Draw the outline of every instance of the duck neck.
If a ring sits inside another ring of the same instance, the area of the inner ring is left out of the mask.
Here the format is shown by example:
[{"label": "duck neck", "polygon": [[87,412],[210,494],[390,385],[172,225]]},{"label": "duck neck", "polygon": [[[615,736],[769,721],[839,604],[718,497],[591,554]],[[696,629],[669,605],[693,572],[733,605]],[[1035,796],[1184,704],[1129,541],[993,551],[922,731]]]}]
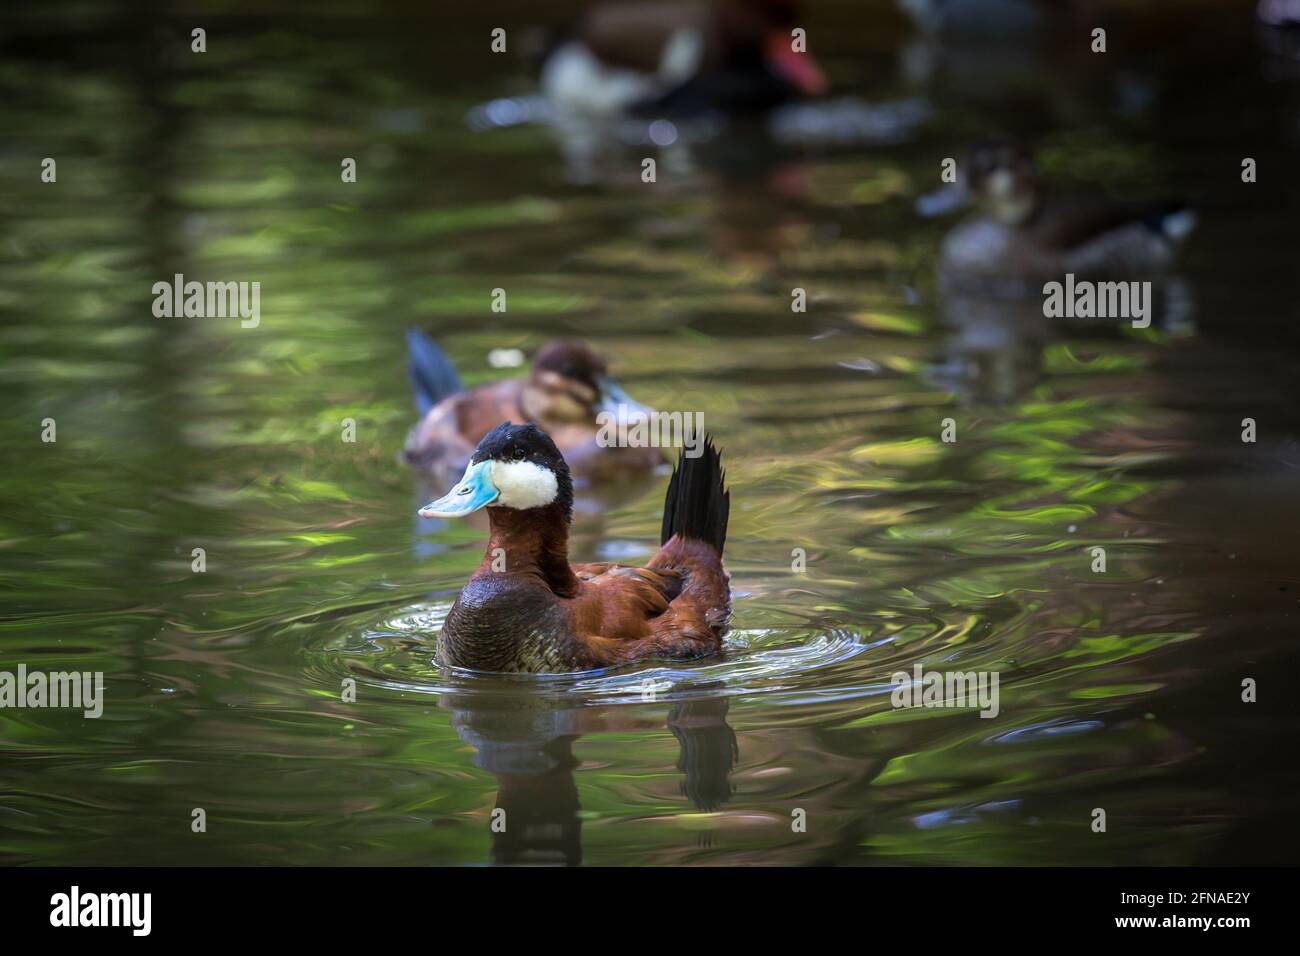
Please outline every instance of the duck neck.
[{"label": "duck neck", "polygon": [[523,511],[504,507],[489,507],[490,538],[480,570],[538,577],[558,596],[568,597],[576,594],[578,581],[568,562],[568,519],[561,505],[556,503]]}]

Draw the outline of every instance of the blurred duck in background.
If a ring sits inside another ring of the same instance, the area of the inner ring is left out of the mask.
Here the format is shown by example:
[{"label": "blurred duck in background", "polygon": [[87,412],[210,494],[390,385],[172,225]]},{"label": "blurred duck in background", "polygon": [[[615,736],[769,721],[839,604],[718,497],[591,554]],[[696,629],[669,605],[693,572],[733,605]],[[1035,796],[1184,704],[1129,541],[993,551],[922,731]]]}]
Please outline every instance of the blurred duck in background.
[{"label": "blurred duck in background", "polygon": [[958,169],[958,182],[918,199],[917,208],[925,216],[939,215],[974,204],[978,212],[952,229],[942,242],[937,269],[941,316],[950,330],[942,361],[928,370],[935,383],[971,401],[1014,403],[1042,377],[1043,350],[1063,327],[1080,320],[1095,325],[1095,318],[1046,318],[1044,307],[1044,284],[1064,281],[1067,274],[1100,282],[1153,281],[1154,312],[1164,330],[1178,334],[1190,331],[1191,293],[1170,271],[1180,247],[1195,226],[1195,215],[1185,203],[1118,203],[1096,191],[1066,193],[1047,189],[1028,151],[1014,144],[991,142],[974,146]]},{"label": "blurred duck in background", "polygon": [[720,158],[749,154],[771,157],[776,149],[814,145],[867,146],[905,142],[930,111],[921,98],[872,104],[853,96],[825,97],[831,86],[810,49],[812,42],[795,0],[675,0],[594,3],[560,29],[526,31],[521,47],[539,66],[539,94],[499,98],[471,107],[465,119],[472,130],[481,131],[539,122],[552,127],[565,160],[565,179],[577,184],[633,182],[624,149],[652,147],[679,174],[689,174],[720,159],[707,146],[725,140]]},{"label": "blurred duck in background", "polygon": [[799,26],[795,0],[714,0],[710,3],[646,3],[616,2],[595,4],[552,37],[542,53],[541,88],[557,113],[595,118],[615,118],[623,115],[680,116],[761,111],[801,96],[821,95],[829,89],[824,75],[810,53],[796,52],[792,31]]},{"label": "blurred duck in background", "polygon": [[1066,274],[1109,281],[1153,280],[1168,272],[1197,219],[1185,202],[1118,203],[1097,192],[1073,194],[1053,192],[1045,186],[1029,152],[1021,146],[997,142],[975,145],[958,169],[958,182],[918,199],[917,208],[922,215],[938,216],[975,203],[977,214],[953,228],[942,243],[938,267],[940,288],[1037,295],[1041,281],[1061,278]]},{"label": "blurred duck in background", "polygon": [[409,434],[405,450],[406,460],[445,485],[464,470],[479,441],[503,420],[516,424],[532,422],[541,426],[559,446],[577,483],[647,475],[667,463],[660,448],[619,446],[599,444],[597,415],[603,412],[630,420],[653,413],[629,397],[609,375],[605,360],[583,342],[555,340],[537,352],[527,378],[506,380],[465,390],[451,361],[435,342],[418,330],[408,330],[409,372],[421,420]]}]

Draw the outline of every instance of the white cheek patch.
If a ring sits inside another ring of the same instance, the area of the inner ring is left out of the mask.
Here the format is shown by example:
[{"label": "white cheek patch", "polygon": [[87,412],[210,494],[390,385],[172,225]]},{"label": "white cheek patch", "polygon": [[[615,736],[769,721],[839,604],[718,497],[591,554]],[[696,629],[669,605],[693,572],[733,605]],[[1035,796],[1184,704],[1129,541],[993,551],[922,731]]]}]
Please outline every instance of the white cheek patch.
[{"label": "white cheek patch", "polygon": [[491,481],[501,494],[493,504],[521,510],[544,506],[555,501],[558,491],[557,477],[553,471],[528,461],[507,462],[493,461],[491,467]]}]

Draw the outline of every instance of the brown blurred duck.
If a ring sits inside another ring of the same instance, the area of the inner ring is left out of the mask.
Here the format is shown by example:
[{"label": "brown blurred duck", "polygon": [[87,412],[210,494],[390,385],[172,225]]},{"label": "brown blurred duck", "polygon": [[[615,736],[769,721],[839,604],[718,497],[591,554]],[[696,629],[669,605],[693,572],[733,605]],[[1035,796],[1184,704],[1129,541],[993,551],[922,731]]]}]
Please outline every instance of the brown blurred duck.
[{"label": "brown blurred duck", "polygon": [[652,411],[629,398],[609,374],[605,360],[584,343],[567,340],[551,341],[536,354],[527,378],[504,380],[465,391],[451,362],[440,347],[417,329],[408,331],[409,371],[421,419],[408,437],[404,455],[409,463],[445,482],[461,472],[485,434],[503,420],[517,424],[533,422],[541,426],[560,448],[574,477],[582,484],[647,474],[666,464],[662,449],[652,447],[623,447],[599,444],[597,415],[603,412],[631,419]]}]

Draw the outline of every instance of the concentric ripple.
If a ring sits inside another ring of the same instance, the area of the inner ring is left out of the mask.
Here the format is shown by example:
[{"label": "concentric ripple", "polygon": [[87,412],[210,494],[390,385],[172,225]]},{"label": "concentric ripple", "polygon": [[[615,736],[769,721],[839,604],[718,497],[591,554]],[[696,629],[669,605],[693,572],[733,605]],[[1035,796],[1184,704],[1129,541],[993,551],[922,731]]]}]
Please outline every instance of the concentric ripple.
[{"label": "concentric ripple", "polygon": [[862,631],[839,626],[820,630],[801,627],[734,628],[726,635],[721,657],[689,662],[646,661],[618,668],[567,674],[506,676],[438,666],[434,659],[435,638],[452,604],[451,600],[408,605],[353,630],[324,635],[305,649],[312,659],[309,669],[315,679],[331,686],[349,675],[364,684],[386,690],[435,696],[449,693],[472,694],[477,690],[499,692],[505,685],[520,694],[560,698],[572,703],[623,704],[762,694],[770,702],[794,704],[842,700],[888,692],[889,669],[883,669],[893,655],[871,653],[893,641],[891,636],[875,639]]}]

